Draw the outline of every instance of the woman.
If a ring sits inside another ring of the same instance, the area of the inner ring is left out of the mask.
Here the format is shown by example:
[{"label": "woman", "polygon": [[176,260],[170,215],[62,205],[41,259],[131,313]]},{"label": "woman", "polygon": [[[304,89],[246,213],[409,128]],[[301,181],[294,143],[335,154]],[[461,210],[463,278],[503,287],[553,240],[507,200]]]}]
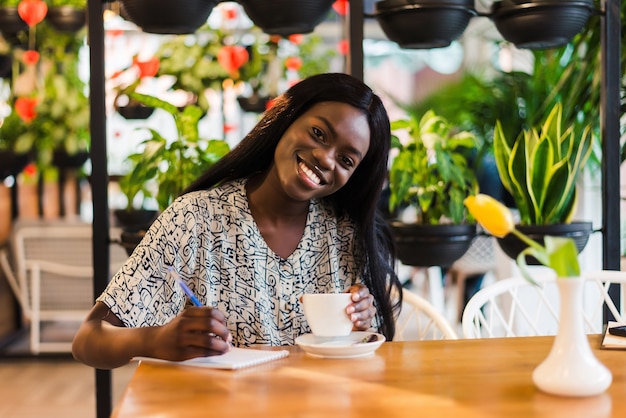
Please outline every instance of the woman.
[{"label": "woman", "polygon": [[[296,337],[310,331],[298,299],[303,293],[352,292],[352,303],[346,308],[356,330],[378,329],[389,339],[394,338],[394,315],[400,304],[391,302],[391,288],[401,289],[393,269],[395,258],[392,237],[376,210],[385,175],[390,144],[390,125],[382,103],[369,87],[347,74],[321,74],[299,82],[277,100],[242,142],[203,175],[155,221],[142,241],[99,298],[74,338],[73,353],[76,359],[97,368],[115,368],[139,355],[174,360],[225,353],[231,343],[240,347],[255,344],[292,345]],[[174,277],[182,278],[205,306],[191,307]]]}]

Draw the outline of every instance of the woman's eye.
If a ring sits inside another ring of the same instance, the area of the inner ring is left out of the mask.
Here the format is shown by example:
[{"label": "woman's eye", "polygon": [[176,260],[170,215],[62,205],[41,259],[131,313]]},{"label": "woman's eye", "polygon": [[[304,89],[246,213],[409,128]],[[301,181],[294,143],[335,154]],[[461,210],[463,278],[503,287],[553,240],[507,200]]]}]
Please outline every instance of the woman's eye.
[{"label": "woman's eye", "polygon": [[350,168],[354,167],[354,162],[351,158],[347,157],[342,157],[341,160],[343,165]]},{"label": "woman's eye", "polygon": [[312,127],[312,132],[315,138],[323,143],[325,142],[325,139],[324,132],[320,129],[316,127]]}]

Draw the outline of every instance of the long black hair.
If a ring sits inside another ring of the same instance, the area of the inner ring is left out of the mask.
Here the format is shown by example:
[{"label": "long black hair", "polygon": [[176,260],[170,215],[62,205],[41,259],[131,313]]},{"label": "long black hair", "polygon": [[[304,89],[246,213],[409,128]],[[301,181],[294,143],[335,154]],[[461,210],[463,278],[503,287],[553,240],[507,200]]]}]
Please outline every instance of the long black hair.
[{"label": "long black hair", "polygon": [[[271,107],[257,124],[230,153],[223,157],[183,192],[210,188],[223,182],[248,177],[255,173],[267,170],[273,162],[275,150],[284,133],[292,123],[312,106],[321,102],[342,102],[361,110],[367,117],[371,138],[367,153],[345,186],[326,198],[333,204],[339,214],[347,214],[356,224],[366,258],[363,281],[374,297],[378,320],[382,332],[390,341],[395,333],[395,316],[401,304],[401,285],[395,272],[395,248],[390,230],[377,209],[377,205],[387,173],[387,161],[391,144],[389,119],[381,100],[366,84],[351,76],[340,73],[324,73],[302,80],[276,99]],[[391,296],[394,287],[399,301],[394,305]]]}]

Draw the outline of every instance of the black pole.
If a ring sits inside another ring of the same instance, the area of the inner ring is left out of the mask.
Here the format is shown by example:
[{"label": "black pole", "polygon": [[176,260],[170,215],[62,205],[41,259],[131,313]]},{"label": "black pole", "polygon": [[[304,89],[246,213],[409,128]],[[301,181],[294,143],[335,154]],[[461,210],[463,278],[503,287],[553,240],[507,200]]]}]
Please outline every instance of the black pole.
[{"label": "black pole", "polygon": [[[109,276],[110,257],[109,252],[109,223],[107,190],[108,184],[106,134],[105,93],[104,58],[104,41],[103,0],[88,0],[88,41],[90,52],[90,126],[91,143],[90,154],[92,164],[91,183],[93,202],[93,265],[94,269],[93,282],[94,299],[103,291],[107,284]],[[96,418],[106,418],[111,415],[112,407],[112,386],[111,371],[95,369]]]},{"label": "black pole", "polygon": [[[601,21],[601,66],[602,70],[601,97],[602,170],[603,218],[603,269],[610,270],[620,270],[620,201],[619,197],[620,183],[620,69],[621,54],[620,37],[620,0],[604,0],[604,11]],[[620,302],[619,286],[613,284],[609,290],[609,294],[618,307]],[[614,319],[605,304],[604,317],[604,322]]]},{"label": "black pole", "polygon": [[348,73],[362,81],[364,80],[364,71],[363,66],[364,56],[363,49],[364,27],[364,8],[362,0],[354,0],[349,2],[348,23],[348,30],[349,52],[347,58],[347,65]]}]

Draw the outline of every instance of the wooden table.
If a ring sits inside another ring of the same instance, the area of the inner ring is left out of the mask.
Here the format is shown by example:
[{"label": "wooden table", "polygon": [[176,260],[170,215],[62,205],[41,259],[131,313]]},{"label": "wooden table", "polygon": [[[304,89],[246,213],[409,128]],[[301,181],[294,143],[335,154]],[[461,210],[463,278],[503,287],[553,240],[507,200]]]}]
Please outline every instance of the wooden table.
[{"label": "wooden table", "polygon": [[554,337],[536,337],[384,343],[372,357],[357,359],[319,359],[307,355],[297,347],[290,347],[291,354],[287,358],[262,365],[236,371],[186,368],[163,364],[140,363],[113,415],[117,418],[128,417],[339,417],[482,417],[563,417],[567,418],[612,417],[626,417],[626,351],[598,349],[600,336],[589,336],[596,355],[613,373],[613,384],[604,394],[586,398],[566,398],[545,394],[535,388],[531,380],[531,372],[547,356]]}]

